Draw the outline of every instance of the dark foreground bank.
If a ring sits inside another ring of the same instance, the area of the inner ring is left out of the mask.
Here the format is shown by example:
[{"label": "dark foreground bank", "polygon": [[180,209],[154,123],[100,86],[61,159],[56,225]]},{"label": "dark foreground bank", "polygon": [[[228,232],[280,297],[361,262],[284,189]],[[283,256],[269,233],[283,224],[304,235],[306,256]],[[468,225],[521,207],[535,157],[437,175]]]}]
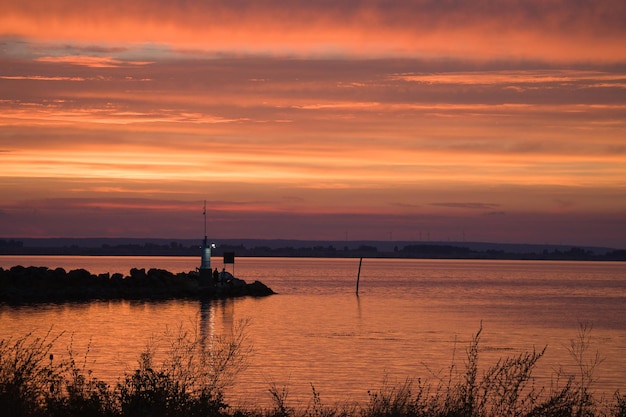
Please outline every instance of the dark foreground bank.
[{"label": "dark foreground bank", "polygon": [[62,268],[50,269],[46,267],[33,267],[15,266],[9,269],[0,268],[0,302],[15,303],[36,302],[83,301],[95,299],[107,300],[112,299],[161,299],[184,298],[213,299],[248,296],[266,296],[276,293],[258,280],[248,284],[226,272],[217,280],[202,283],[198,272],[193,271],[174,274],[166,270],[158,269],[131,269],[130,274],[126,276],[120,273],[95,275],[84,269],[79,269],[67,271]]}]

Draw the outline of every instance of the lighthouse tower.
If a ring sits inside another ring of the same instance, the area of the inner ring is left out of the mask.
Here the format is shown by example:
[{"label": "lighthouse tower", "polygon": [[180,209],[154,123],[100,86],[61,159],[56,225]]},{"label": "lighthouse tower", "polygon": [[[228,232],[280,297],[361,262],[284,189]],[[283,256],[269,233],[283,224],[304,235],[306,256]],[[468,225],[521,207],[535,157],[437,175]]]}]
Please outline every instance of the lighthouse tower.
[{"label": "lighthouse tower", "polygon": [[200,281],[201,286],[209,286],[212,282],[211,255],[211,249],[216,247],[214,243],[209,243],[208,241],[206,227],[206,199],[204,202],[203,216],[204,214],[204,238],[202,247],[201,264],[199,269]]},{"label": "lighthouse tower", "polygon": [[202,270],[207,270],[211,273],[211,249],[216,247],[214,243],[208,243],[207,236],[205,236],[202,247],[201,265],[199,269]]}]

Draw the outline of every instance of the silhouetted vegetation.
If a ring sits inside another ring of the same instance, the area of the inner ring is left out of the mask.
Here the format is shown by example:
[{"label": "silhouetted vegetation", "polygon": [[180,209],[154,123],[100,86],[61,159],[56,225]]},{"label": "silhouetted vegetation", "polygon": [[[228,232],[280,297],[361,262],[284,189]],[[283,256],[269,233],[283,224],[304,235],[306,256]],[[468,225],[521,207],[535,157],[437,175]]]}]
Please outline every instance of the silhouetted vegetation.
[{"label": "silhouetted vegetation", "polygon": [[53,346],[61,335],[54,336],[50,333],[40,338],[30,334],[15,340],[0,340],[0,412],[6,417],[55,416],[91,416],[96,417],[133,416],[209,416],[222,415],[227,406],[223,399],[224,389],[233,383],[233,378],[244,366],[250,347],[245,338],[244,323],[229,337],[215,335],[208,347],[201,343],[200,339],[180,329],[176,334],[165,335],[165,354],[160,357],[151,343],[139,356],[137,367],[134,371],[128,371],[112,386],[94,377],[91,371],[86,369],[87,353],[81,365],[70,346],[67,359],[59,360],[52,354]]},{"label": "silhouetted vegetation", "polygon": [[4,240],[0,239],[0,250],[2,250],[6,252],[8,251],[21,249],[24,246],[22,241],[18,241],[13,239],[8,240]]},{"label": "silhouetted vegetation", "polygon": [[351,403],[329,406],[323,403],[321,395],[312,384],[312,399],[304,409],[289,405],[288,388],[271,385],[268,390],[273,406],[269,409],[235,409],[225,401],[225,390],[234,383],[234,378],[245,366],[250,347],[245,337],[244,325],[240,325],[231,337],[214,336],[207,348],[197,337],[182,330],[166,338],[166,350],[159,355],[151,344],[140,354],[136,368],[125,372],[113,386],[94,377],[86,367],[88,351],[80,364],[70,346],[67,359],[59,360],[52,355],[53,347],[59,336],[34,337],[31,333],[19,339],[0,340],[0,409],[5,417],[89,416],[98,417],[153,416],[293,417],[485,417],[518,416],[575,417],[608,416],[621,417],[626,416],[626,397],[617,392],[611,400],[596,399],[592,394],[591,388],[599,356],[590,352],[589,328],[581,325],[578,339],[571,341],[570,352],[579,372],[572,375],[557,370],[550,387],[536,387],[532,372],[546,349],[523,353],[517,356],[502,358],[488,368],[479,367],[481,329],[473,337],[467,348],[463,367],[458,369],[453,362],[446,375],[429,382],[418,379],[408,379],[398,384],[392,384],[384,378],[381,388],[368,392],[369,400],[364,404]]},{"label": "silhouetted vegetation", "polygon": [[[459,259],[568,260],[626,261],[626,250],[616,249],[606,249],[595,251],[588,248],[572,247],[551,247],[547,249],[540,246],[524,245],[526,250],[508,250],[490,247],[486,248],[479,244],[421,242],[415,243],[395,244],[391,248],[389,243],[361,242],[352,242],[350,247],[340,242],[320,244],[315,243],[285,244],[281,241],[267,241],[267,244],[246,245],[242,244],[219,244],[212,252],[213,256],[221,256],[225,253],[232,252],[241,257],[346,257],[441,259]],[[62,246],[28,246],[17,240],[0,240],[0,254],[11,255],[68,255],[103,256],[201,256],[200,244],[185,244],[175,241],[164,243],[145,242],[141,243],[102,244],[98,247],[69,244]]]}]

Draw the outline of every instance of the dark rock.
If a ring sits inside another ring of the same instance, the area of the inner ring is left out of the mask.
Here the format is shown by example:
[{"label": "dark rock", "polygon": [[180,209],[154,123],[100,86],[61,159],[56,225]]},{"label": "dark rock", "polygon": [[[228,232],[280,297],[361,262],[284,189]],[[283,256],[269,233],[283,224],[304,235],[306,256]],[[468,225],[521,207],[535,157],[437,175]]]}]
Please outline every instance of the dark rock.
[{"label": "dark rock", "polygon": [[250,295],[259,296],[266,296],[276,294],[273,290],[261,282],[259,281],[255,281],[252,283],[247,285]]},{"label": "dark rock", "polygon": [[132,268],[128,277],[118,273],[104,273],[96,276],[84,269],[78,269],[67,272],[61,268],[50,270],[45,267],[25,267],[17,265],[8,270],[0,268],[0,302],[18,303],[29,302],[52,302],[74,300],[107,299],[149,299],[185,298],[208,299],[247,296],[265,296],[275,294],[271,289],[258,281],[249,284],[225,271],[220,274],[220,280],[207,286],[200,286],[199,273],[195,271],[174,274],[168,271],[154,268],[149,270]]},{"label": "dark rock", "polygon": [[130,271],[130,277],[134,279],[144,279],[147,277],[146,273],[145,268],[138,269],[136,268],[132,268]]}]

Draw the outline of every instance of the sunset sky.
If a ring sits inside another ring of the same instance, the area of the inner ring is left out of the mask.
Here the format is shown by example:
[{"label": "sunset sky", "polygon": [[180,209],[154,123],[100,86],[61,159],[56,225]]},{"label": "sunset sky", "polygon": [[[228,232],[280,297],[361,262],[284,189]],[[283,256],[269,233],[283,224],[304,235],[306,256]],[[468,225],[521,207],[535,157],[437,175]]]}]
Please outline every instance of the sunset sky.
[{"label": "sunset sky", "polygon": [[531,0],[527,1],[381,0],[134,0],[130,1],[56,0],[0,0],[0,237],[138,237],[193,238],[203,236],[203,200],[207,201],[208,233],[211,238],[349,239],[540,243],[626,247],[626,3],[622,0]]}]

